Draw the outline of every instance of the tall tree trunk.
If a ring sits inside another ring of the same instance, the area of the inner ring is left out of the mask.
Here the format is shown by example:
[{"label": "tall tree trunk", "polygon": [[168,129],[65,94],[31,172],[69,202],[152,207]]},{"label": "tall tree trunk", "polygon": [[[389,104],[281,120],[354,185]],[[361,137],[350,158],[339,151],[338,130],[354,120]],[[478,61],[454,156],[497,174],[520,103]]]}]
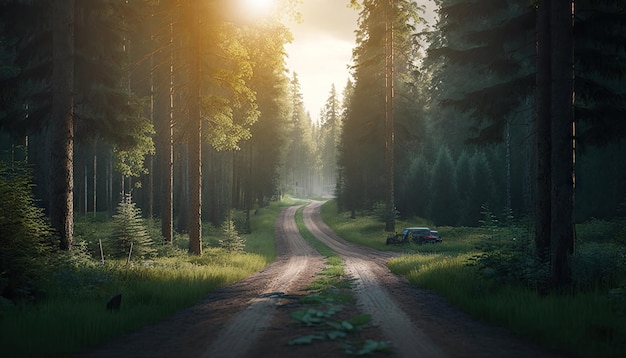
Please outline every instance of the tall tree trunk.
[{"label": "tall tree trunk", "polygon": [[385,44],[385,85],[386,89],[385,100],[385,156],[386,178],[386,214],[385,231],[394,233],[395,229],[394,168],[394,110],[393,106],[394,98],[394,32],[393,24],[394,20],[394,0],[388,0],[386,21],[385,26],[386,33]]},{"label": "tall tree trunk", "polygon": [[551,106],[551,48],[550,25],[550,1],[542,0],[538,2],[537,15],[536,47],[537,55],[535,139],[536,143],[536,185],[535,206],[535,246],[537,255],[542,262],[548,263],[550,259],[551,245]]},{"label": "tall tree trunk", "polygon": [[200,51],[200,29],[197,9],[192,4],[188,4],[189,18],[191,22],[189,25],[190,54],[189,58],[190,74],[188,78],[189,84],[189,119],[193,125],[189,134],[189,167],[190,171],[189,226],[189,252],[196,255],[202,255],[202,239],[201,235],[202,231],[201,215],[202,209],[202,154],[202,121],[200,113]]},{"label": "tall tree trunk", "polygon": [[94,141],[93,164],[93,185],[92,183],[93,189],[92,197],[93,213],[94,217],[96,216],[97,210],[97,141]]},{"label": "tall tree trunk", "polygon": [[551,4],[552,62],[551,66],[552,76],[552,125],[551,129],[552,147],[552,193],[551,230],[552,234],[551,267],[551,276],[553,285],[556,289],[563,290],[571,286],[572,278],[571,257],[574,247],[573,202],[573,176],[574,172],[573,161],[573,123],[573,76],[573,9],[572,0],[553,0]]},{"label": "tall tree trunk", "polygon": [[[153,220],[154,216],[154,175],[155,177],[154,168],[154,154],[150,154],[148,160],[148,218]],[[149,114],[150,122],[154,127],[155,123],[155,117],[154,113],[155,107],[155,100],[154,71],[153,72],[154,65],[154,55],[150,55],[150,101]]]},{"label": "tall tree trunk", "polygon": [[50,166],[50,215],[51,223],[60,238],[60,249],[65,250],[70,250],[73,242],[73,188],[74,184],[73,175],[74,115],[74,100],[73,96],[74,82],[74,16],[75,0],[54,0],[52,4],[53,59],[52,82],[52,117],[50,127],[50,161],[55,164]]},{"label": "tall tree trunk", "polygon": [[173,194],[174,190],[174,154],[173,131],[174,105],[174,43],[173,24],[169,23],[169,51],[165,53],[159,62],[159,68],[157,80],[156,96],[155,101],[158,109],[154,115],[157,116],[159,140],[157,142],[159,146],[157,150],[157,154],[159,158],[161,185],[160,189],[161,195],[161,233],[167,243],[173,243],[173,204],[174,198]]}]

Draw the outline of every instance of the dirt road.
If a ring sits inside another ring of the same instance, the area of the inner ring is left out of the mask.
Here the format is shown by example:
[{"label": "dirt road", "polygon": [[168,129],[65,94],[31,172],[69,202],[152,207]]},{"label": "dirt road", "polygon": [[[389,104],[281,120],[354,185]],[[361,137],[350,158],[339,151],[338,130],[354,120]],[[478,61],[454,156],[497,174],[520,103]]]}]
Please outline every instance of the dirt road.
[{"label": "dirt road", "polygon": [[337,236],[322,220],[320,214],[320,207],[323,202],[314,202],[305,208],[303,216],[306,227],[313,235],[337,253],[344,259],[346,272],[355,278],[357,301],[363,312],[372,316],[373,322],[381,327],[396,354],[401,357],[414,357],[419,356],[436,358],[446,356],[423,331],[413,324],[408,315],[392,297],[385,288],[392,281],[394,285],[402,282],[390,273],[385,263],[392,255],[373,251],[363,247],[349,243]]},{"label": "dirt road", "polygon": [[[292,298],[306,294],[306,289],[323,267],[325,261],[298,233],[294,217],[297,207],[291,207],[283,210],[276,222],[275,230],[278,256],[277,261],[255,275],[212,293],[201,303],[154,325],[148,326],[135,333],[123,336],[108,344],[80,355],[87,357],[207,357],[338,357],[347,355],[333,342],[325,342],[304,346],[287,346],[288,340],[310,333],[312,329],[296,325],[290,317],[291,312],[302,308],[302,304]],[[354,279],[357,305],[345,308],[347,314],[367,313],[373,317],[373,323],[359,338],[390,342],[392,352],[383,356],[404,357],[559,357],[516,337],[506,330],[478,322],[450,306],[444,300],[430,292],[413,287],[402,278],[389,272],[385,262],[395,255],[348,243],[339,237],[320,219],[320,202],[312,202],[303,211],[304,223],[313,234],[343,258],[346,272]]]}]

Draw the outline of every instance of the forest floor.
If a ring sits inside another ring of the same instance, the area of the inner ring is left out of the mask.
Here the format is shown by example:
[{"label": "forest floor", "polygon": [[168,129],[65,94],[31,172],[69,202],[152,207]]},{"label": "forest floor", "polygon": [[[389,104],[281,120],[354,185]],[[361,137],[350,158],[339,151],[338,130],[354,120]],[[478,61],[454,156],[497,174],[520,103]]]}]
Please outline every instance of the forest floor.
[{"label": "forest floor", "polygon": [[311,294],[306,290],[324,268],[326,260],[301,237],[295,222],[296,207],[290,207],[282,210],[275,227],[278,260],[261,271],[245,279],[217,290],[196,305],[155,324],[149,325],[136,332],[121,336],[106,344],[81,352],[80,357],[336,357],[347,356],[346,347],[355,352],[367,341],[388,343],[389,349],[381,352],[370,352],[370,356],[401,357],[566,357],[558,352],[550,352],[515,335],[506,329],[477,321],[447,303],[444,299],[430,291],[414,287],[403,278],[391,273],[385,264],[394,254],[379,251],[346,242],[324,224],[320,216],[321,202],[313,202],[304,209],[303,218],[308,230],[343,259],[345,272],[353,280],[352,288],[347,288],[356,298],[356,304],[340,304],[341,310],[333,315],[332,320],[339,322],[364,314],[370,315],[373,320],[362,329],[336,340],[317,340],[305,345],[288,345],[291,340],[320,335],[320,326],[302,324],[291,317],[293,313],[313,309],[317,312],[326,312],[329,306],[304,304],[298,298]]}]

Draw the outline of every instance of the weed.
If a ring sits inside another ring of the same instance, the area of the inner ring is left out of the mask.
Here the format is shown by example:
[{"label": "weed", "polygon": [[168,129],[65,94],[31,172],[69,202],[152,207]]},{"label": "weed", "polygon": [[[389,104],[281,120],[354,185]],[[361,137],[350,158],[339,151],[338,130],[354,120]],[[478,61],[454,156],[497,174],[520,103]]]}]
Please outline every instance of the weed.
[{"label": "weed", "polygon": [[362,355],[388,349],[386,342],[367,341],[362,343],[358,341],[349,341],[349,338],[355,337],[360,332],[370,323],[371,319],[370,315],[359,315],[342,319],[336,317],[342,310],[343,305],[352,304],[355,300],[351,290],[353,286],[353,280],[344,277],[343,260],[329,248],[314,237],[306,228],[302,219],[302,208],[296,214],[296,222],[302,236],[309,242],[323,255],[327,257],[326,266],[316,279],[307,289],[310,293],[300,299],[301,303],[321,308],[309,308],[291,313],[291,317],[306,327],[315,327],[318,333],[305,335],[289,341],[287,345],[303,345],[323,341],[339,341],[345,353],[355,355]]}]

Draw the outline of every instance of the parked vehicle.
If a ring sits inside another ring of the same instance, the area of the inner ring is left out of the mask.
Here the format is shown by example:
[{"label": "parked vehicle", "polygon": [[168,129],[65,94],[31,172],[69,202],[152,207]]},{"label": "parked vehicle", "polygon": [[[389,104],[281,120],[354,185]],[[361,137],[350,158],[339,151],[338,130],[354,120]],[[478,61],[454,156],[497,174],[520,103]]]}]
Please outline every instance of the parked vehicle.
[{"label": "parked vehicle", "polygon": [[436,243],[437,242],[441,242],[442,240],[438,232],[439,231],[433,230],[431,230],[431,236],[433,236]]},{"label": "parked vehicle", "polygon": [[411,228],[406,228],[401,232],[387,238],[386,243],[387,245],[396,244],[394,245],[406,244],[412,242],[418,244],[429,243],[433,243],[442,242],[437,231],[431,230],[427,227],[409,227]]}]

